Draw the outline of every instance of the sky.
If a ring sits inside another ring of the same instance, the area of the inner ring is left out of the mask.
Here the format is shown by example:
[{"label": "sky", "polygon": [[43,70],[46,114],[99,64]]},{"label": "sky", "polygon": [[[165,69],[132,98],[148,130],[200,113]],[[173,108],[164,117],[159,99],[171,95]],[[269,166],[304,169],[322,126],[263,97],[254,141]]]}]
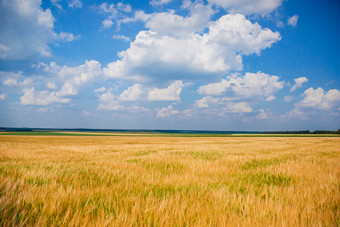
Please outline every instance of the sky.
[{"label": "sky", "polygon": [[336,0],[236,0],[54,0],[0,0],[0,127],[66,128],[214,130],[235,131],[315,130],[336,130],[340,127],[340,3]]}]

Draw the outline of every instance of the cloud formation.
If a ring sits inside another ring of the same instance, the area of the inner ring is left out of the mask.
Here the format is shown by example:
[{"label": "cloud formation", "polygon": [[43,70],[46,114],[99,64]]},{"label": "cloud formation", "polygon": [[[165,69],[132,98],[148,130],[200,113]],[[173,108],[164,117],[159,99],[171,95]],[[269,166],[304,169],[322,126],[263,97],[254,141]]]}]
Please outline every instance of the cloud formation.
[{"label": "cloud formation", "polygon": [[[68,103],[72,100],[67,96],[73,96],[77,95],[79,90],[82,85],[91,81],[102,74],[100,62],[93,61],[87,61],[82,65],[75,67],[59,66],[53,62],[49,64],[51,65],[41,64],[40,66],[45,74],[49,75],[49,77],[44,76],[44,77],[36,78],[33,84],[40,85],[39,87],[45,86],[45,89],[38,90],[30,83],[26,83],[20,82],[22,84],[24,95],[20,97],[21,102],[19,103],[22,105],[49,105],[55,103]],[[8,82],[14,78],[10,78],[3,82],[8,84],[8,85],[12,84],[16,85],[20,83],[12,81],[10,83]]]},{"label": "cloud formation", "polygon": [[280,78],[278,76],[274,76],[259,72],[255,73],[246,73],[243,77],[236,74],[231,75],[217,83],[212,83],[205,85],[199,87],[198,92],[199,94],[210,95],[222,95],[227,92],[231,92],[238,97],[246,98],[255,97],[266,97],[268,102],[276,98],[272,95],[278,91],[282,89],[285,83],[284,81],[279,81]]},{"label": "cloud formation", "polygon": [[[203,34],[197,33],[196,23],[193,25],[186,21],[192,21],[177,15],[171,15],[175,18],[173,22],[168,18],[169,14],[154,14],[152,18],[162,18],[153,24],[149,25],[150,29],[146,31],[139,32],[134,41],[130,45],[128,49],[119,53],[120,60],[108,64],[103,73],[110,78],[144,81],[151,80],[155,81],[164,79],[175,80],[179,78],[193,80],[204,77],[218,75],[220,76],[232,70],[240,70],[243,68],[242,59],[242,55],[259,54],[264,49],[268,48],[274,43],[281,39],[280,34],[272,31],[268,29],[264,29],[256,23],[252,23],[240,14],[230,14],[223,16],[216,21],[211,23],[207,23],[209,31]],[[170,24],[173,28],[167,29],[165,34],[158,26],[159,21],[170,21],[168,24],[162,24],[162,27],[166,27]],[[186,30],[186,34],[177,35],[176,31]],[[184,25],[192,28],[181,29]],[[183,24],[174,22],[183,20]],[[145,24],[151,23],[152,19]],[[190,17],[192,20],[194,14]]]},{"label": "cloud formation", "polygon": [[305,98],[304,99],[296,104],[296,107],[303,108],[308,108],[306,107],[322,110],[329,110],[334,109],[340,107],[340,91],[336,89],[332,89],[327,92],[326,92],[320,87],[316,89],[310,88],[304,91],[305,92],[301,95]]},{"label": "cloud formation", "polygon": [[50,9],[45,10],[41,8],[42,0],[2,0],[0,3],[0,21],[2,21],[0,28],[0,59],[9,60],[22,60],[34,57],[48,57],[52,56],[51,50],[49,45],[58,41],[71,41],[79,37],[69,33],[62,32],[58,35],[54,30],[54,25],[55,19],[52,14]]},{"label": "cloud formation", "polygon": [[246,15],[257,14],[261,14],[263,15],[268,14],[272,12],[280,6],[282,2],[282,0],[233,0],[208,0],[209,3],[214,4],[227,10],[231,13],[241,13]]},{"label": "cloud formation", "polygon": [[170,105],[167,107],[162,108],[158,111],[156,116],[159,118],[161,118],[170,117],[170,116],[179,114],[179,111],[175,109],[174,109],[173,105]]},{"label": "cloud formation", "polygon": [[301,77],[294,79],[294,83],[295,83],[291,89],[290,92],[292,92],[296,90],[298,88],[302,87],[302,84],[308,82],[308,79],[305,77]]},{"label": "cloud formation", "polygon": [[295,15],[293,16],[289,18],[288,17],[287,24],[294,27],[298,26],[297,25],[297,24],[299,17],[298,15]]}]

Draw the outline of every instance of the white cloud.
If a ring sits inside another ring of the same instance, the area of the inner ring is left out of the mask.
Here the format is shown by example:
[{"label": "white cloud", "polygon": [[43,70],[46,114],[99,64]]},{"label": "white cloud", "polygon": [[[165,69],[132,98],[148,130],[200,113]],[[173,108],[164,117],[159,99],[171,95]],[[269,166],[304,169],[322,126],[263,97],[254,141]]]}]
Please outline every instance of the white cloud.
[{"label": "white cloud", "polygon": [[186,7],[189,11],[189,15],[185,17],[175,14],[175,11],[157,13],[151,14],[146,22],[145,26],[152,31],[157,33],[158,35],[162,35],[174,37],[180,37],[191,36],[193,33],[202,31],[208,24],[210,18],[214,13],[214,12],[209,5],[203,5],[197,2],[191,3]]},{"label": "white cloud", "polygon": [[16,79],[12,78],[7,78],[7,79],[3,81],[3,83],[5,86],[9,86],[12,87],[17,86],[18,83]]},{"label": "white cloud", "polygon": [[78,35],[75,35],[77,36],[73,35],[75,34],[62,32],[57,35],[57,39],[63,41],[70,42],[74,40],[78,39],[82,36]]},{"label": "white cloud", "polygon": [[117,101],[115,95],[111,93],[111,90],[108,90],[107,92],[99,96],[99,101],[100,103],[98,109],[113,110],[119,110],[124,108],[124,107],[120,105],[119,101]]},{"label": "white cloud", "polygon": [[111,26],[115,23],[111,20],[113,19],[106,19],[102,22],[103,28],[108,28],[113,27]]},{"label": "white cloud", "polygon": [[62,1],[63,0],[51,0],[51,3],[55,6],[61,10],[64,8],[61,6],[62,5],[58,3]]},{"label": "white cloud", "polygon": [[301,95],[305,98],[299,102],[295,103],[295,107],[292,110],[281,116],[283,118],[296,118],[304,120],[308,120],[310,114],[318,114],[317,110],[322,111],[327,111],[330,115],[337,116],[338,114],[337,112],[340,108],[340,91],[336,89],[332,89],[326,92],[320,87],[316,89],[310,88],[304,91],[305,92]]},{"label": "white cloud", "polygon": [[268,14],[272,12],[281,5],[282,1],[283,0],[208,0],[209,3],[214,4],[223,8],[227,10],[232,13],[241,13],[246,15],[255,14]]},{"label": "white cloud", "polygon": [[170,106],[162,108],[157,112],[157,117],[159,118],[170,117],[170,116],[179,114],[179,111],[175,109],[174,108],[172,105],[168,105]]},{"label": "white cloud", "polygon": [[286,95],[288,96],[284,96],[284,101],[286,102],[290,102],[295,98],[292,96]]},{"label": "white cloud", "polygon": [[99,93],[105,92],[106,90],[106,88],[104,87],[100,87],[102,88],[98,88],[94,90],[94,92]]},{"label": "white cloud", "polygon": [[126,101],[135,101],[141,99],[143,94],[145,93],[145,91],[142,86],[141,84],[134,84],[134,85],[130,87],[123,91],[119,97],[119,100]]},{"label": "white cloud", "polygon": [[247,73],[241,78],[237,73],[227,77],[226,79],[222,79],[220,83],[213,83],[201,86],[198,90],[198,94],[213,95],[221,95],[229,91],[233,92],[236,96],[246,98],[259,96],[263,96],[267,97],[267,101],[271,101],[275,98],[273,94],[283,88],[284,84],[284,81],[279,81],[279,76],[273,76],[263,73],[259,72],[255,73]]},{"label": "white cloud", "polygon": [[[19,99],[21,100],[20,104],[25,105],[47,105],[55,103],[68,103],[72,100],[69,98],[63,98],[66,96],[72,96],[77,95],[82,85],[87,83],[93,80],[93,79],[102,75],[101,66],[99,62],[93,60],[91,61],[87,61],[82,65],[74,67],[63,66],[59,66],[52,61],[49,65],[43,64],[39,66],[42,70],[45,75],[41,75],[36,77],[32,77],[32,79],[27,79],[22,82],[17,82],[17,86],[23,87],[24,95]],[[45,90],[41,87],[46,86]],[[37,87],[41,88],[38,90],[35,88]],[[9,82],[7,79],[6,81],[8,84]],[[10,82],[13,84],[15,82]],[[33,84],[35,86],[30,86]]]},{"label": "white cloud", "polygon": [[70,0],[68,6],[72,8],[82,8],[82,2],[79,0]]},{"label": "white cloud", "polygon": [[11,87],[24,87],[29,85],[32,83],[32,79],[30,78],[25,78],[22,74],[22,72],[14,73],[16,72],[10,72],[0,71],[0,77],[4,77],[3,82],[2,80],[3,85]]},{"label": "white cloud", "polygon": [[308,120],[309,119],[307,115],[308,114],[304,112],[299,108],[295,107],[295,108],[283,115],[281,115],[281,118],[287,119],[296,118],[304,120]]},{"label": "white cloud", "polygon": [[55,83],[48,81],[46,85],[48,89],[52,89],[53,90],[57,89],[57,87]]},{"label": "white cloud", "polygon": [[[253,110],[249,104],[249,103],[243,101],[241,102],[236,102],[226,97],[215,97],[207,96],[195,101],[195,106],[199,108],[194,111],[194,112],[198,113],[202,112],[206,114],[213,115],[224,116],[231,113],[233,114],[237,114],[241,115],[245,113],[249,113],[254,111]],[[188,113],[191,114],[192,111]]]},{"label": "white cloud", "polygon": [[72,99],[59,97],[56,93],[57,92],[39,91],[34,91],[36,90],[32,87],[31,89],[24,89],[24,95],[20,97],[20,104],[23,105],[48,105],[52,103],[69,103],[71,100]]},{"label": "white cloud", "polygon": [[123,40],[127,42],[131,42],[131,39],[129,37],[122,35],[113,35],[113,37],[112,38],[120,40]]},{"label": "white cloud", "polygon": [[52,14],[50,9],[45,9],[41,8],[42,2],[41,0],[2,0],[0,4],[0,21],[4,22],[1,27],[0,32],[0,59],[11,60],[21,60],[30,59],[34,57],[50,57],[52,54],[49,45],[61,39],[68,41],[72,40],[76,37],[70,33],[60,33],[59,35],[54,32],[54,23],[55,19]]},{"label": "white cloud", "polygon": [[176,101],[180,100],[180,95],[183,88],[184,87],[187,85],[182,82],[183,81],[174,81],[173,83],[168,86],[168,87],[163,89],[155,88],[149,91],[147,99],[151,101]]},{"label": "white cloud", "polygon": [[112,27],[112,26],[116,21],[117,27],[119,30],[120,28],[120,20],[125,20],[123,19],[127,18],[126,14],[131,12],[132,10],[130,5],[128,4],[124,4],[120,2],[119,2],[116,4],[109,4],[105,2],[99,6],[99,10],[101,13],[108,14],[108,16],[102,23],[102,28],[104,29]]},{"label": "white cloud", "polygon": [[6,93],[2,93],[1,95],[0,93],[0,100],[5,100],[6,99],[8,95]]},{"label": "white cloud", "polygon": [[299,16],[297,15],[295,15],[291,17],[287,20],[287,25],[289,25],[295,27],[297,26],[297,24]]},{"label": "white cloud", "polygon": [[276,99],[277,98],[273,95],[271,95],[267,97],[266,100],[267,101],[272,101]]},{"label": "white cloud", "polygon": [[55,34],[53,30],[54,17],[52,15],[49,9],[44,10],[40,7],[41,3],[41,0],[27,0],[23,1],[13,0],[2,0],[0,6],[0,21],[7,21],[2,27],[0,31],[0,44],[6,46],[7,51],[0,51],[0,58],[5,59],[25,59],[32,56],[51,56],[50,48],[48,46],[49,43],[53,42]]},{"label": "white cloud", "polygon": [[260,113],[255,117],[260,120],[268,119],[269,118],[269,114],[263,109],[260,109],[259,111]]},{"label": "white cloud", "polygon": [[200,108],[207,108],[210,107],[208,106],[212,104],[214,105],[220,103],[219,99],[218,98],[214,98],[210,96],[207,96],[195,101],[195,105]]},{"label": "white cloud", "polygon": [[295,84],[293,86],[290,91],[290,92],[294,92],[292,91],[296,90],[296,88],[302,87],[302,84],[307,82],[309,80],[305,77],[300,77],[295,79],[294,80]]},{"label": "white cloud", "polygon": [[305,98],[304,99],[296,104],[296,107],[300,108],[304,108],[308,107],[317,109],[322,110],[329,110],[334,108],[338,108],[340,104],[340,91],[336,89],[332,89],[327,92],[326,92],[320,87],[316,89],[310,88],[304,91],[305,92],[301,95]]},{"label": "white cloud", "polygon": [[168,3],[174,0],[151,0],[150,3],[150,4],[154,6],[163,5]]},{"label": "white cloud", "polygon": [[[243,66],[242,61],[242,55],[259,54],[264,49],[268,48],[274,43],[281,39],[280,34],[267,29],[263,29],[256,23],[252,23],[242,15],[238,14],[229,14],[222,17],[214,22],[210,23],[209,32],[202,34],[194,33],[200,29],[205,27],[190,25],[185,21],[189,21],[194,17],[186,18],[168,13],[155,14],[152,18],[161,18],[152,24],[152,19],[146,24],[151,30],[139,32],[134,42],[130,43],[130,48],[119,53],[120,60],[110,63],[104,69],[104,73],[107,77],[143,81],[149,79],[154,80],[175,79],[195,79],[210,76],[220,76],[231,70],[241,70]],[[180,33],[189,29],[190,33],[182,34]],[[186,27],[194,26],[191,30]],[[172,28],[168,30],[164,28]],[[164,24],[160,23],[161,20]]]},{"label": "white cloud", "polygon": [[59,91],[57,93],[58,97],[59,96],[78,95],[78,90],[81,85],[101,75],[101,66],[99,62],[93,60],[91,61],[85,61],[85,64],[75,67],[69,67],[65,66],[61,67],[54,65],[49,71],[50,73],[54,73],[63,81],[63,85]]},{"label": "white cloud", "polygon": [[237,113],[248,113],[253,111],[252,109],[247,102],[239,102],[237,103],[228,103],[226,107],[222,109],[226,112]]}]

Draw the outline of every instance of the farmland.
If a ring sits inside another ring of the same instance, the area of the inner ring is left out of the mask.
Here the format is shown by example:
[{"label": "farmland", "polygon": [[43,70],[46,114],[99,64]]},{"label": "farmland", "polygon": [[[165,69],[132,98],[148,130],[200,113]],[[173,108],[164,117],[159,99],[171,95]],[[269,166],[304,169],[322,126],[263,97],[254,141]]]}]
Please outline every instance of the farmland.
[{"label": "farmland", "polygon": [[73,225],[156,226],[218,226],[237,225],[248,226],[261,225],[312,226],[340,226],[340,137],[293,137],[257,136],[247,137],[238,135],[230,136],[193,136],[147,135],[139,134],[98,136],[91,134],[74,135],[28,134],[23,135],[3,133],[0,137],[0,225]]}]

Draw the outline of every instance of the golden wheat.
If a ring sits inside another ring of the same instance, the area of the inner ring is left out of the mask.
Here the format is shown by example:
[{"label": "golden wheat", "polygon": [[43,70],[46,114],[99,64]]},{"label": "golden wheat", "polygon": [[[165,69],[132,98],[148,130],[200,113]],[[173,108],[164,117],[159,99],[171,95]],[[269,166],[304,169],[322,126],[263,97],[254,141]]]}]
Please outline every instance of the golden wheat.
[{"label": "golden wheat", "polygon": [[149,137],[139,136],[98,137],[84,136],[0,136],[0,225],[5,226],[11,225],[22,226],[30,225],[48,226],[52,225],[131,226],[301,226],[340,226],[340,138],[274,138],[190,137]]}]

